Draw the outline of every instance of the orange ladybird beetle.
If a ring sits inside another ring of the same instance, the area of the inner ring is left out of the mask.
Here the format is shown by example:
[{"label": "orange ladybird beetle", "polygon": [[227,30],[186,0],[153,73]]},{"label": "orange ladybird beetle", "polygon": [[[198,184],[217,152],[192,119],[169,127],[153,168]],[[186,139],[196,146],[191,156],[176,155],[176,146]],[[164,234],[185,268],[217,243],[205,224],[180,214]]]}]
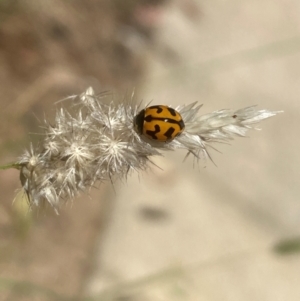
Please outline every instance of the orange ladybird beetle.
[{"label": "orange ladybird beetle", "polygon": [[136,131],[140,134],[157,141],[167,142],[172,140],[183,132],[185,126],[181,116],[179,112],[174,109],[167,106],[161,105],[154,105],[156,106],[151,106],[144,109],[137,114],[134,119],[134,124]]}]

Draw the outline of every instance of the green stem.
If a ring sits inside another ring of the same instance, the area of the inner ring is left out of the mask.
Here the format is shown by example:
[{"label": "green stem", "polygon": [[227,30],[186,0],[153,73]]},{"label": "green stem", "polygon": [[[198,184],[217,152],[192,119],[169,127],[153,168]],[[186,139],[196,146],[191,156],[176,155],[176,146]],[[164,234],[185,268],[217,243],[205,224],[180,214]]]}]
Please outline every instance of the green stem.
[{"label": "green stem", "polygon": [[21,167],[19,163],[11,163],[4,165],[0,166],[0,170],[4,170],[12,168],[19,169],[21,168],[19,167]]}]

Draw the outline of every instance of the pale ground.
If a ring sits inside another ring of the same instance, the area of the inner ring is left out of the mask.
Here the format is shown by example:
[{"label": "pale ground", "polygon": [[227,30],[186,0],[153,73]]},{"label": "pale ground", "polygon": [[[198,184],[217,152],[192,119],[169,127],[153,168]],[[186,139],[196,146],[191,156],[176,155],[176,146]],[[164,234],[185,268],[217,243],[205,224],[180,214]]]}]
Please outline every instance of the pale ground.
[{"label": "pale ground", "polygon": [[262,131],[253,131],[249,133],[250,138],[238,138],[230,145],[218,146],[222,154],[212,152],[217,168],[211,162],[203,163],[194,169],[191,158],[183,163],[184,153],[166,153],[164,158],[159,158],[155,161],[163,170],[155,169],[150,173],[139,178],[134,176],[116,188],[116,202],[104,236],[97,246],[95,270],[87,285],[86,292],[94,297],[107,291],[107,300],[125,300],[154,301],[158,300],[259,301],[300,301],[300,255],[281,256],[272,252],[273,245],[281,239],[300,235],[300,209],[299,160],[300,58],[300,0],[276,1],[225,1],[219,0],[186,2],[186,7],[177,0],[166,8],[158,35],[158,47],[149,51],[148,77],[143,83],[141,94],[146,103],[153,99],[153,104],[166,104],[175,105],[197,101],[204,104],[200,112],[205,113],[224,108],[236,109],[256,103],[260,109],[282,110],[286,112],[261,123]]}]

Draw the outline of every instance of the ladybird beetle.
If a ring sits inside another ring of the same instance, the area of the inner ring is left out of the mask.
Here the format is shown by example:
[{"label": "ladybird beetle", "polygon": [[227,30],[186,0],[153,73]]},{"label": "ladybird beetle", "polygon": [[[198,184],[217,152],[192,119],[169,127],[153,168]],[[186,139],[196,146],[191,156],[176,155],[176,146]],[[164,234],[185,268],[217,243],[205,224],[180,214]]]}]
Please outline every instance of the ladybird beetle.
[{"label": "ladybird beetle", "polygon": [[147,137],[154,140],[165,142],[170,141],[182,133],[185,127],[184,123],[180,114],[174,109],[167,106],[161,105],[154,105],[156,106],[151,106],[144,109],[137,114],[134,119],[134,124],[135,128],[138,133]]}]

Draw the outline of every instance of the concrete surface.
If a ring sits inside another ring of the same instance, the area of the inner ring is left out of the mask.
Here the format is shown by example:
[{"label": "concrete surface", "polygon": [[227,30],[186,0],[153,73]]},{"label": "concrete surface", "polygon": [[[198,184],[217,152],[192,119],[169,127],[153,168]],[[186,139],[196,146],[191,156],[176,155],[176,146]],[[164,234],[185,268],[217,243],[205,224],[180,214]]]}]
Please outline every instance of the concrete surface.
[{"label": "concrete surface", "polygon": [[221,145],[217,147],[222,153],[212,153],[216,166],[209,162],[204,162],[194,169],[191,158],[182,164],[184,153],[166,153],[164,158],[159,158],[155,161],[164,170],[154,169],[152,173],[130,177],[127,184],[121,184],[117,187],[115,206],[104,236],[97,247],[94,272],[87,285],[86,292],[93,297],[102,296],[103,300],[158,300],[259,301],[300,300],[300,255],[281,256],[273,252],[273,245],[282,239],[299,235],[300,217],[299,153],[300,65],[300,2],[295,0],[279,1],[220,1],[222,0],[170,2],[163,13],[163,22],[159,28],[156,49],[149,50],[149,69],[147,78],[143,80],[141,94],[146,103],[153,99],[153,104],[178,104],[198,101],[203,104],[202,113],[225,108],[235,109],[255,104],[262,108],[286,112],[260,124],[263,131],[253,131],[249,133],[250,139],[237,138],[231,145]]}]

